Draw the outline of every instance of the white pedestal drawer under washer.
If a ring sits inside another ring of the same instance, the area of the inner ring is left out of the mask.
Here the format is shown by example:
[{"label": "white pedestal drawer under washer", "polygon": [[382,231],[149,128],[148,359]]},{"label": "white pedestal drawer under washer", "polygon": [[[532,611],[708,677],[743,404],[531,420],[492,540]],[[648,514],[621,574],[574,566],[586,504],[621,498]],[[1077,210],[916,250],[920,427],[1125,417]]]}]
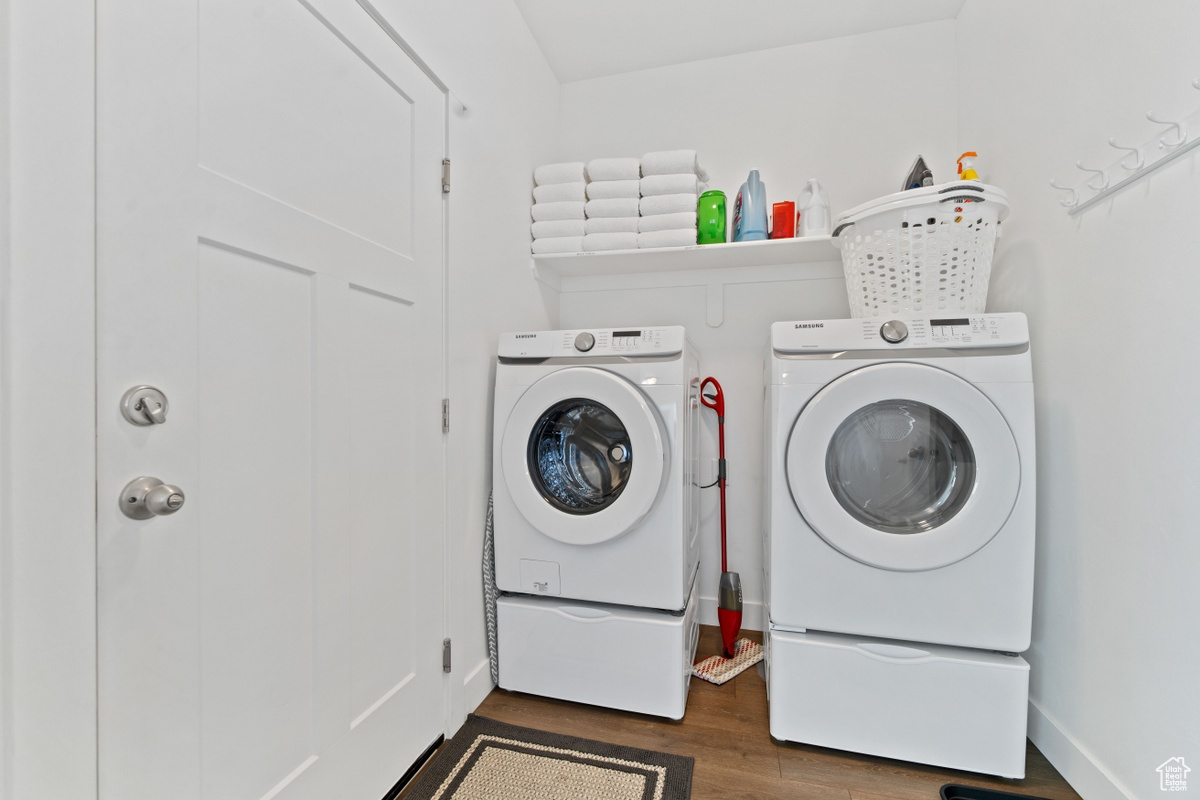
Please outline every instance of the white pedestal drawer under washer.
[{"label": "white pedestal drawer under washer", "polygon": [[496,586],[505,592],[677,611],[684,610],[698,563],[697,441],[699,426],[699,369],[697,353],[680,327],[503,334],[499,342],[495,393],[494,470]]}]

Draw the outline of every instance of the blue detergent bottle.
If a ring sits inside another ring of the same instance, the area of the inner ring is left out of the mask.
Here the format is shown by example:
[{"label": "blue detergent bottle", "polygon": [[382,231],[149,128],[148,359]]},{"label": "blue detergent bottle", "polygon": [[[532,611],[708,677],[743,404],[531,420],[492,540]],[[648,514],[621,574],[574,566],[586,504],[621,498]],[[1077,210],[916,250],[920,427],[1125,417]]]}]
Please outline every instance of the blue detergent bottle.
[{"label": "blue detergent bottle", "polygon": [[765,189],[757,170],[751,170],[746,181],[740,188],[735,202],[733,220],[733,242],[766,240],[768,236],[767,229],[767,217]]}]

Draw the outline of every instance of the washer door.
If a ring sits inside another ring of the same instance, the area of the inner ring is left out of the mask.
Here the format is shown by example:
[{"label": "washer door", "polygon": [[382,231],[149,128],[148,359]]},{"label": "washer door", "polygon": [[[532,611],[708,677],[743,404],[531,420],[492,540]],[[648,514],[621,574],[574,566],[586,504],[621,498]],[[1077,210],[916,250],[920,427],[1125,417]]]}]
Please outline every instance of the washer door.
[{"label": "washer door", "polygon": [[661,492],[667,472],[667,437],[656,410],[636,386],[612,372],[577,366],[552,373],[531,386],[516,403],[508,419],[502,441],[501,463],[509,491],[523,517],[543,534],[563,543],[589,545],[617,538],[638,525],[652,509]]},{"label": "washer door", "polygon": [[797,508],[812,528],[829,544],[846,555],[868,565],[896,571],[929,570],[955,563],[982,548],[1005,524],[1016,502],[1020,481],[1020,465],[1016,442],[1006,421],[994,404],[971,384],[944,370],[908,362],[867,366],[836,379],[813,397],[799,414],[789,438],[786,462],[788,483]]}]

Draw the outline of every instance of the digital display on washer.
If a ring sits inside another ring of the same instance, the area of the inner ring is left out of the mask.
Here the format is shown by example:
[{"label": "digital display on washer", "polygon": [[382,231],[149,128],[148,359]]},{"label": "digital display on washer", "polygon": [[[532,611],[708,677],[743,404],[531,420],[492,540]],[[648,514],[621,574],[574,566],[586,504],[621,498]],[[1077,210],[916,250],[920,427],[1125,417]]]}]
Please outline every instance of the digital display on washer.
[{"label": "digital display on washer", "polygon": [[612,335],[614,339],[621,338],[640,338],[642,334],[642,331],[613,331]]},{"label": "digital display on washer", "polygon": [[932,327],[955,326],[968,326],[970,322],[969,318],[956,318],[952,319],[932,319],[928,322]]}]

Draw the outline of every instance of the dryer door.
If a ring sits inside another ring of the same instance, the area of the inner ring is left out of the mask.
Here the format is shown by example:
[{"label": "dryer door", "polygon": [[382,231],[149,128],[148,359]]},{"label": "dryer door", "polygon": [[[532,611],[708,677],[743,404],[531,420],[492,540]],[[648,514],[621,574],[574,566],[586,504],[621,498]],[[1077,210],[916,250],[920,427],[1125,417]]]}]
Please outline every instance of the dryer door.
[{"label": "dryer door", "polygon": [[508,419],[502,439],[501,463],[507,485],[515,505],[530,524],[548,537],[569,544],[591,545],[619,537],[639,524],[652,509],[661,492],[667,471],[667,437],[656,409],[635,385],[612,372],[590,367],[571,367],[549,374],[531,386],[516,403]]},{"label": "dryer door", "polygon": [[1020,461],[1015,440],[1003,415],[981,391],[950,372],[919,364],[893,363],[868,366],[845,375],[820,390],[801,411],[790,434],[787,453],[787,479],[796,505],[810,526],[829,544],[846,555],[871,566],[898,571],[918,571],[942,567],[964,559],[987,544],[1005,524],[1016,502],[1020,479]]}]

